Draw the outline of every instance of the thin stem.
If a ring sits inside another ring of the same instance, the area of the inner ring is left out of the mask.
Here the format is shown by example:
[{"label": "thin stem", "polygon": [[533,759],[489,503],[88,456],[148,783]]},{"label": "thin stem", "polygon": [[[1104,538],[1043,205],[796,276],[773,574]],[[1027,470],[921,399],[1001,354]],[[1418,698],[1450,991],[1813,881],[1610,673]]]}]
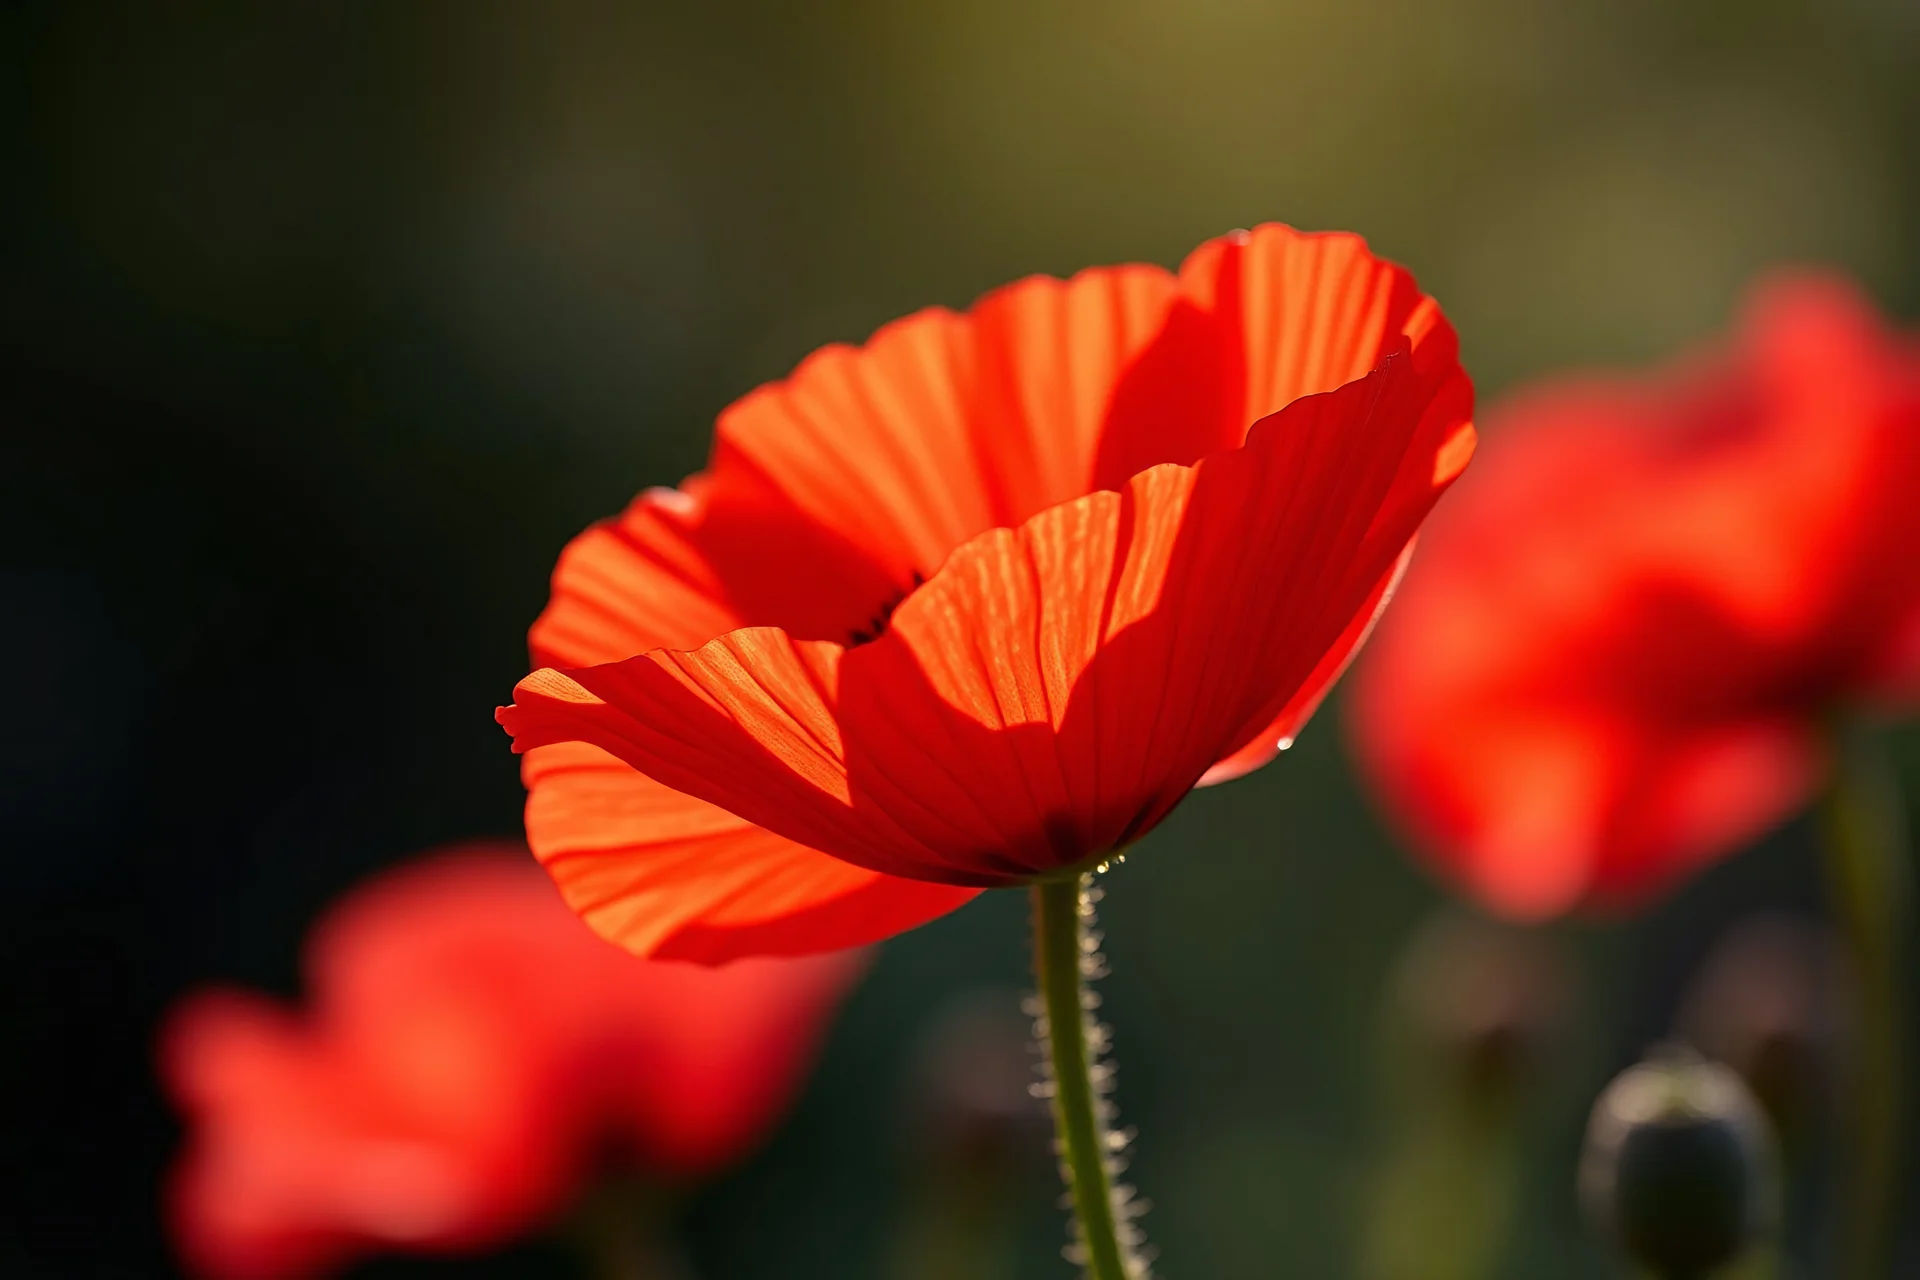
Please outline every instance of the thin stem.
[{"label": "thin stem", "polygon": [[1146,1271],[1135,1251],[1139,1235],[1130,1220],[1128,1191],[1115,1186],[1116,1154],[1124,1142],[1108,1128],[1113,1106],[1103,1095],[1110,1086],[1111,1071],[1098,1062],[1105,1034],[1091,1016],[1092,997],[1084,980],[1098,974],[1097,940],[1089,931],[1093,915],[1090,877],[1078,876],[1071,879],[1040,881],[1032,885],[1035,972],[1041,999],[1038,1028],[1051,1079],[1051,1096],[1062,1174],[1069,1187],[1076,1213],[1078,1247],[1070,1256],[1083,1263],[1091,1280],[1141,1280]]},{"label": "thin stem", "polygon": [[1858,1042],[1852,1064],[1853,1078],[1846,1092],[1848,1162],[1852,1180],[1841,1200],[1845,1217],[1839,1275],[1859,1280],[1883,1280],[1888,1275],[1891,1210],[1899,1173],[1900,1139],[1905,1120],[1902,1092],[1905,1035],[1902,938],[1909,912],[1910,878],[1904,817],[1894,779],[1880,743],[1863,726],[1841,725],[1835,733],[1836,759],[1831,783],[1821,805],[1826,840],[1829,888],[1851,961]]}]

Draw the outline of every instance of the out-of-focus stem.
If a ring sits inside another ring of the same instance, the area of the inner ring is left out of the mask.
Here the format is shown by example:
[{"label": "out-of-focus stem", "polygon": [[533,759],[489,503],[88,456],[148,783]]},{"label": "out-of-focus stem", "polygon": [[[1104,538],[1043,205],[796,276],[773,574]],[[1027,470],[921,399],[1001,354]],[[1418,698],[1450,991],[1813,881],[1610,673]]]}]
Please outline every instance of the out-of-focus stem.
[{"label": "out-of-focus stem", "polygon": [[993,1184],[993,1178],[977,1174],[941,1177],[936,1185],[924,1188],[908,1209],[888,1274],[895,1280],[1011,1280],[1018,1252],[1002,1187]]},{"label": "out-of-focus stem", "polygon": [[1525,1110],[1544,1079],[1552,1048],[1567,1018],[1569,980],[1556,946],[1543,934],[1503,926],[1449,907],[1438,910],[1409,937],[1383,994],[1377,1047],[1380,1109],[1387,1124],[1365,1207],[1358,1271],[1362,1280],[1488,1280],[1502,1271],[1520,1192],[1520,1150]]},{"label": "out-of-focus stem", "polygon": [[666,1205],[655,1191],[618,1178],[589,1192],[572,1215],[569,1233],[586,1260],[592,1280],[696,1280],[690,1265],[677,1248],[666,1225]]},{"label": "out-of-focus stem", "polygon": [[1019,1208],[1057,1176],[1043,1164],[1042,1152],[1051,1151],[1052,1123],[1048,1108],[1035,1098],[1032,1021],[1020,1018],[1020,998],[983,988],[949,1001],[920,1033],[903,1121],[906,1187],[886,1273],[890,1280],[1014,1280],[1020,1267]]},{"label": "out-of-focus stem", "polygon": [[1843,1166],[1848,1176],[1839,1203],[1844,1216],[1837,1276],[1858,1280],[1884,1280],[1890,1273],[1891,1210],[1900,1170],[1900,1137],[1906,1120],[1903,1087],[1906,1036],[1903,939],[1910,910],[1911,890],[1907,833],[1898,791],[1882,746],[1866,727],[1842,723],[1835,729],[1833,778],[1821,804],[1831,900],[1851,960],[1857,1040],[1844,1100],[1847,1112]]},{"label": "out-of-focus stem", "polygon": [[1496,1274],[1512,1220],[1517,1174],[1517,1123],[1511,1111],[1481,1111],[1429,1097],[1417,1112],[1400,1114],[1401,1131],[1377,1176],[1367,1208],[1361,1271],[1365,1280],[1484,1280]]},{"label": "out-of-focus stem", "polygon": [[1094,949],[1088,929],[1093,911],[1086,876],[1036,882],[1032,887],[1035,973],[1044,1016],[1043,1041],[1051,1070],[1051,1100],[1062,1170],[1074,1203],[1084,1265],[1091,1280],[1138,1280],[1142,1270],[1132,1247],[1134,1234],[1114,1185],[1112,1157],[1115,1145],[1107,1123],[1110,1107],[1103,1095],[1099,1063],[1100,1035],[1090,1013],[1085,980],[1094,961]]}]

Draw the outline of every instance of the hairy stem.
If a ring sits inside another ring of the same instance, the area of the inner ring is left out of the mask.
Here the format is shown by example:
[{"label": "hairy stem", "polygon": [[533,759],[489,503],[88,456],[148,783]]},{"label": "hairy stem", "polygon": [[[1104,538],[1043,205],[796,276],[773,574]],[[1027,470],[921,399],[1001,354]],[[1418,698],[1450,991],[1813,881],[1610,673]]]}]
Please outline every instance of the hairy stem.
[{"label": "hairy stem", "polygon": [[1072,1196],[1077,1221],[1076,1246],[1069,1255],[1084,1265],[1091,1280],[1142,1280],[1146,1269],[1137,1254],[1138,1233],[1131,1221],[1134,1209],[1127,1188],[1116,1186],[1117,1154],[1124,1141],[1108,1128],[1113,1106],[1104,1095],[1110,1087],[1111,1070],[1099,1062],[1105,1034],[1091,1015],[1092,999],[1085,980],[1099,974],[1096,941],[1090,930],[1094,911],[1090,877],[1078,877],[1038,882],[1032,886],[1035,973],[1039,989],[1038,1031],[1050,1074],[1050,1092],[1062,1173]]},{"label": "hairy stem", "polygon": [[1900,1137],[1905,1123],[1903,941],[1911,894],[1906,830],[1897,788],[1881,746],[1862,726],[1842,725],[1836,730],[1834,776],[1822,803],[1830,894],[1846,942],[1853,979],[1858,1040],[1845,1104],[1847,1108],[1846,1165],[1850,1181],[1843,1194],[1842,1266],[1833,1274],[1858,1280],[1881,1280],[1888,1275],[1891,1210],[1900,1170]]}]

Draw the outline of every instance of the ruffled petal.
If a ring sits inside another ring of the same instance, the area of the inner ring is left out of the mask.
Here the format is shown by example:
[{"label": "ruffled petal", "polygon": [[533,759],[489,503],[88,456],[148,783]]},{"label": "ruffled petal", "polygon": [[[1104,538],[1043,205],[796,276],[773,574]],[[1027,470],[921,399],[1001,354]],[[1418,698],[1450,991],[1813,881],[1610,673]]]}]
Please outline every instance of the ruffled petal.
[{"label": "ruffled petal", "polygon": [[757,827],[716,806],[664,786],[594,746],[567,742],[530,751],[522,764],[528,791],[527,837],[571,907],[601,935],[640,955],[720,964],[748,955],[792,955],[864,945],[924,923],[969,901],[974,891],[892,877],[860,868]]},{"label": "ruffled petal", "polygon": [[970,542],[898,609],[885,636],[852,650],[763,627],[736,631],[691,652],[656,651],[618,664],[529,676],[500,716],[521,750],[567,740],[593,743],[667,786],[703,798],[781,835],[876,871],[960,886],[1006,885],[1117,850],[1156,824],[1215,762],[1246,747],[1315,676],[1386,578],[1432,503],[1471,452],[1467,386],[1455,363],[1413,360],[1404,344],[1375,372],[1334,392],[1297,401],[1255,429],[1244,448],[1190,466],[1159,465],[1134,477],[1121,492],[1101,491],[1047,510],[1017,529],[995,529]]},{"label": "ruffled petal", "polygon": [[[731,406],[719,419],[713,472],[723,480],[738,471],[758,474],[811,521],[868,552],[903,586],[932,575],[956,546],[988,528],[1017,524],[1038,511],[1088,491],[1096,448],[1123,375],[1164,334],[1178,286],[1169,272],[1149,265],[1090,269],[1068,281],[1036,276],[990,293],[965,315],[934,307],[887,325],[863,346],[832,345],[807,358],[788,379],[762,387]],[[1192,420],[1188,415],[1163,424],[1171,432]]]},{"label": "ruffled petal", "polygon": [[1376,258],[1361,237],[1347,233],[1306,233],[1268,223],[1250,232],[1220,237],[1199,247],[1180,268],[1178,294],[1164,326],[1115,388],[1092,473],[1093,488],[1117,488],[1145,467],[1169,461],[1189,464],[1242,442],[1250,425],[1304,396],[1327,392],[1365,375],[1401,343],[1410,346],[1417,369],[1436,373],[1458,362],[1457,338],[1436,304],[1401,266]]},{"label": "ruffled petal", "polygon": [[[527,840],[571,904],[600,934],[638,954],[719,964],[747,954],[792,954],[857,946],[922,923],[965,902],[971,893],[878,875],[754,827],[720,808],[661,786],[594,748],[572,743],[531,753],[524,764]],[[786,511],[775,497],[753,494],[745,476],[734,474],[730,501],[715,504],[706,478],[698,477],[683,490],[649,490],[618,518],[588,530],[569,545],[555,569],[551,601],[531,631],[535,663],[573,665],[614,661],[663,646],[692,647],[758,613],[790,620],[801,629],[833,630],[865,608],[881,580],[854,554]]]},{"label": "ruffled petal", "polygon": [[679,489],[648,489],[619,517],[594,526],[568,544],[555,569],[549,603],[530,631],[530,645],[536,665],[578,665],[614,661],[659,647],[691,647],[749,622],[778,624],[799,634],[842,637],[897,590],[890,572],[867,552],[810,519],[750,466],[735,464],[690,479]]},{"label": "ruffled petal", "polygon": [[706,504],[683,490],[650,489],[639,496],[619,517],[595,525],[569,542],[555,566],[549,602],[530,630],[529,643],[536,664],[587,664],[617,660],[651,648],[693,645],[740,624],[739,614],[728,601],[715,568],[695,539],[694,530]]},{"label": "ruffled petal", "polygon": [[[712,474],[717,491],[750,474],[804,519],[868,555],[894,587],[873,597],[882,608],[938,569],[955,547],[993,527],[1014,527],[1041,511],[1096,489],[1120,489],[1138,472],[1167,461],[1186,465],[1241,444],[1250,425],[1302,396],[1327,392],[1366,374],[1397,344],[1409,344],[1423,373],[1457,364],[1457,341],[1438,309],[1402,268],[1375,258],[1357,235],[1303,233],[1271,224],[1203,244],[1176,274],[1143,264],[1091,269],[1065,281],[1035,276],[990,293],[964,315],[933,308],[884,327],[863,347],[829,346],[805,361],[790,378],[752,392],[721,415]],[[744,622],[775,625],[804,638],[844,639],[860,622],[828,630],[749,610]]]}]

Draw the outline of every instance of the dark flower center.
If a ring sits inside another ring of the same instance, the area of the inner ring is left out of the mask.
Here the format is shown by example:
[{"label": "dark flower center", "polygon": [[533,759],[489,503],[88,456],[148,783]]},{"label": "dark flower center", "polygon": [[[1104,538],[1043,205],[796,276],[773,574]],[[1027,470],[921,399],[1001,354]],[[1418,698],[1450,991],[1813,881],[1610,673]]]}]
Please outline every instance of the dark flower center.
[{"label": "dark flower center", "polygon": [[926,581],[924,574],[915,569],[908,587],[897,590],[882,602],[875,614],[865,623],[849,633],[847,648],[854,648],[871,642],[884,634],[894,612],[909,595]]}]

